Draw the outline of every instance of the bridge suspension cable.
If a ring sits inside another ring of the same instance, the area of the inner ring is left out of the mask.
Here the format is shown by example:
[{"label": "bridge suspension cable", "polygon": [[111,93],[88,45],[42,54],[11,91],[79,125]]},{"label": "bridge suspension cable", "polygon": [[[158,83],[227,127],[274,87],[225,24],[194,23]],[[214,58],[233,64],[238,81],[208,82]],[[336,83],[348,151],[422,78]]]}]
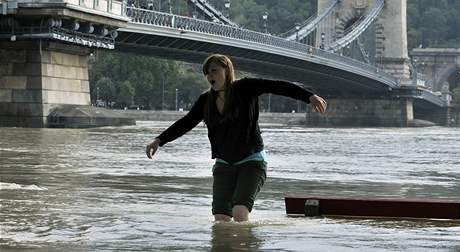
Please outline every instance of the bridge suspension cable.
[{"label": "bridge suspension cable", "polygon": [[221,12],[216,9],[210,4],[205,0],[187,0],[193,5],[198,8],[198,10],[213,21],[217,21],[223,24],[237,27],[238,25],[232,21]]},{"label": "bridge suspension cable", "polygon": [[376,20],[384,6],[384,0],[376,0],[374,7],[370,10],[369,14],[364,17],[360,18],[355,24],[348,28],[344,33],[345,35],[341,38],[330,44],[327,48],[328,51],[336,52],[342,48],[348,45],[356,39]]},{"label": "bridge suspension cable", "polygon": [[[413,97],[428,101],[439,106],[445,106],[445,101],[428,91],[407,87],[404,91],[399,80],[390,74],[382,71],[378,67],[347,57],[328,51],[323,50],[308,45],[287,40],[283,38],[238,27],[177,15],[132,7],[127,7],[127,15],[131,20],[127,28],[122,28],[123,32],[131,33],[126,36],[125,39],[129,38],[134,33],[141,31],[141,37],[127,43],[127,46],[140,40],[147,34],[164,34],[177,36],[176,31],[197,41],[201,39],[211,38],[217,41],[219,40],[226,45],[230,44],[234,47],[251,48],[259,51],[285,55],[288,51],[292,55],[303,55],[313,61],[320,62],[331,67],[338,67],[354,73],[369,77],[387,85],[388,90],[400,90],[394,94],[398,97]],[[363,19],[365,20],[372,16],[374,20],[383,7],[383,0],[377,0],[378,9],[374,7],[375,13]],[[363,21],[355,27],[362,27]],[[123,38],[118,41],[124,43]]]},{"label": "bridge suspension cable", "polygon": [[360,52],[363,57],[364,61],[368,64],[370,64],[369,53],[365,50],[363,42],[361,41],[359,37],[357,39],[357,44]]},{"label": "bridge suspension cable", "polygon": [[306,37],[318,27],[318,24],[331,14],[333,9],[334,9],[338,2],[338,0],[332,0],[331,4],[320,14],[319,15],[317,14],[312,16],[299,25],[300,27],[297,31],[297,27],[292,28],[292,29],[285,33],[286,34],[285,39],[293,41],[297,40],[299,41],[305,38]]},{"label": "bridge suspension cable", "polygon": [[396,88],[400,85],[393,76],[380,70],[376,67],[348,57],[344,57],[334,53],[325,51],[308,45],[286,40],[286,39],[268,34],[249,30],[243,28],[216,23],[173,14],[142,9],[131,7],[127,7],[127,15],[131,18],[131,22],[135,24],[145,24],[159,27],[176,29],[185,34],[189,31],[194,33],[206,35],[207,34],[233,39],[236,43],[240,42],[242,46],[247,45],[249,41],[259,46],[261,50],[266,50],[270,47],[282,48],[308,55],[310,54],[317,58],[322,58],[337,62],[341,65],[359,72],[363,71],[370,73],[383,82],[388,84],[392,88]]}]

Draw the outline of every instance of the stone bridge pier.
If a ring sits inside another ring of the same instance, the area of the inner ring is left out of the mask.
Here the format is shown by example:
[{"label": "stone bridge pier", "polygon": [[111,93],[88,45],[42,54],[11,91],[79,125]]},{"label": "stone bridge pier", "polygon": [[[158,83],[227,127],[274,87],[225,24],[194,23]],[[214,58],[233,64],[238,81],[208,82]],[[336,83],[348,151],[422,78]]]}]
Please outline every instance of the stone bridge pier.
[{"label": "stone bridge pier", "polygon": [[116,29],[125,25],[129,19],[125,17],[123,12],[125,3],[121,1],[59,0],[53,1],[13,0],[4,2],[0,0],[0,126],[33,127],[87,127],[107,125],[133,124],[134,120],[119,116],[115,113],[107,110],[91,107],[88,71],[88,58],[91,50],[102,49],[113,49],[116,35]]},{"label": "stone bridge pier", "polygon": [[[395,97],[379,98],[366,98],[363,94],[363,98],[346,97],[329,99],[328,112],[324,116],[309,112],[307,114],[307,124],[315,126],[323,125],[326,126],[335,126],[339,125],[352,126],[370,126],[403,127],[409,126],[414,121],[414,107],[412,99]],[[397,78],[403,83],[410,83],[409,64],[409,59],[407,49],[406,8],[406,0],[395,0],[393,1],[386,1],[381,14],[375,24],[374,34],[372,35],[375,42],[375,51],[371,52],[378,60],[378,67]],[[335,22],[328,23],[329,27],[325,27],[326,34],[324,43],[329,44],[343,36],[343,32],[354,24],[362,15],[368,14],[375,3],[375,0],[351,0],[349,1],[340,1],[335,12],[336,17]],[[318,11],[321,12],[330,4],[330,0],[318,0]],[[317,35],[317,45],[321,38]]]},{"label": "stone bridge pier", "polygon": [[90,105],[90,100],[88,74],[88,62],[89,48],[46,41],[17,41],[15,42],[0,42],[0,49],[0,118],[2,126],[47,127],[47,117],[54,108],[61,105]]},{"label": "stone bridge pier", "polygon": [[413,103],[411,99],[398,98],[390,99],[361,99],[357,98],[353,99],[344,99],[336,98],[328,100],[328,108],[326,114],[321,114],[311,111],[311,108],[307,111],[306,120],[307,125],[312,126],[318,126],[333,127],[337,126],[356,127],[403,127],[412,126],[414,122]]},{"label": "stone bridge pier", "polygon": [[[407,18],[406,14],[407,4],[406,0],[393,0],[385,2],[383,9],[374,25],[372,37],[375,42],[375,47],[370,54],[375,56],[378,67],[398,78],[404,84],[410,83],[409,59],[407,45]],[[346,1],[339,1],[335,11],[336,17],[333,22],[329,22],[325,24],[323,29],[326,35],[323,39],[327,45],[344,36],[344,31],[351,27],[359,20],[362,15],[367,15],[377,0],[348,0]],[[319,13],[329,6],[331,0],[318,0],[318,11]],[[317,34],[316,43],[318,45],[322,43],[320,34]]]}]

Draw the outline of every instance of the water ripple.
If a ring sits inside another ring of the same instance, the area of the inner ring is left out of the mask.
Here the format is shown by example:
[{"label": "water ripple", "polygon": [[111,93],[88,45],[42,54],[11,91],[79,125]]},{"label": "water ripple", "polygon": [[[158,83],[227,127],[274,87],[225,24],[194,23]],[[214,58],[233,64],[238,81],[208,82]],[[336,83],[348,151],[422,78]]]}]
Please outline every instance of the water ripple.
[{"label": "water ripple", "polygon": [[383,128],[314,129],[273,125],[261,127],[268,155],[268,179],[255,204],[250,223],[214,223],[211,216],[212,188],[212,162],[205,128],[200,126],[177,140],[162,147],[152,161],[144,155],[144,146],[171,122],[140,122],[136,126],[83,129],[40,129],[0,128],[0,200],[1,250],[84,251],[171,251],[274,251],[361,251],[458,251],[460,242],[458,222],[330,218],[292,218],[285,215],[284,197],[288,194],[304,194],[328,196],[359,197],[459,199],[460,183],[460,136],[457,129],[436,127],[412,129]]}]

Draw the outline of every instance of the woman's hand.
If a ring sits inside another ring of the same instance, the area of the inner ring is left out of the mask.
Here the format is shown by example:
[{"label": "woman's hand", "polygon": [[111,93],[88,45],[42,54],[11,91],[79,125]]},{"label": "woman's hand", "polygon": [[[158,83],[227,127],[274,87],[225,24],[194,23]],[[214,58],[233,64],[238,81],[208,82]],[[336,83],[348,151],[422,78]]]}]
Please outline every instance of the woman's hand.
[{"label": "woman's hand", "polygon": [[151,143],[147,145],[146,150],[146,154],[149,159],[152,159],[153,154],[154,155],[158,148],[160,144],[160,139],[156,138],[155,139],[152,143]]},{"label": "woman's hand", "polygon": [[315,111],[321,113],[325,113],[325,112],[327,108],[327,103],[322,97],[315,95],[313,95],[309,97],[309,99],[310,103],[314,110]]}]

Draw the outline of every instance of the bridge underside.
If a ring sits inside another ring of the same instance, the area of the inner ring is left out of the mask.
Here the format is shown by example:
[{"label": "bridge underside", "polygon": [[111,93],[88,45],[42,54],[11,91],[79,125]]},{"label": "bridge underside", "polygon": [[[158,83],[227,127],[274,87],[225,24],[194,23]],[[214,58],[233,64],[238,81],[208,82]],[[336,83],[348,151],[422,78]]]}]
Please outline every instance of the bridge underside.
[{"label": "bridge underside", "polygon": [[[445,116],[433,117],[441,110],[435,103],[428,101],[426,92],[408,87],[393,89],[383,81],[379,81],[368,76],[366,72],[347,68],[346,63],[332,62],[307,52],[303,55],[296,57],[288,53],[274,53],[272,48],[256,48],[252,45],[241,47],[234,41],[217,41],[211,37],[209,41],[195,38],[193,33],[175,31],[174,35],[164,36],[157,34],[139,33],[121,30],[115,44],[117,51],[142,55],[149,55],[169,59],[201,64],[207,56],[213,53],[227,54],[231,57],[237,70],[249,72],[278,79],[283,79],[304,84],[308,88],[331,101],[331,106],[336,107],[336,110],[330,110],[329,117],[325,120],[331,123],[333,118],[338,120],[335,125],[352,125],[357,124],[371,126],[407,126],[410,121],[418,118],[431,121],[443,125]],[[350,117],[350,111],[359,117]],[[431,113],[427,116],[423,116],[427,110]],[[342,119],[343,115],[351,118]],[[317,125],[325,125],[322,121]],[[362,108],[357,112],[356,107]],[[332,100],[336,100],[335,104]]]},{"label": "bridge underside", "polygon": [[150,55],[158,57],[188,62],[201,64],[208,55],[212,53],[216,53],[225,54],[231,57],[234,62],[236,69],[266,76],[298,82],[302,83],[316,92],[324,96],[333,97],[364,97],[368,98],[377,97],[388,97],[389,87],[370,78],[340,69],[335,66],[329,66],[319,63],[318,58],[312,57],[313,61],[308,61],[262,51],[242,48],[225,44],[220,44],[201,41],[196,41],[183,38],[167,37],[149,34],[143,34],[120,31],[116,43],[117,51],[145,55]]},{"label": "bridge underside", "polygon": [[[0,57],[0,72],[4,74],[0,80],[0,120],[0,125],[43,127],[49,123],[48,116],[54,113],[54,108],[63,105],[89,106],[89,87],[87,65],[88,47],[115,48],[121,52],[149,55],[199,64],[210,54],[217,53],[229,55],[235,63],[237,70],[249,72],[269,77],[303,83],[306,87],[336,103],[335,115],[328,113],[331,117],[325,119],[339,119],[343,115],[353,114],[366,121],[375,121],[375,125],[403,126],[413,117],[412,105],[421,103],[420,107],[424,107],[419,114],[440,114],[428,106],[444,106],[439,97],[414,87],[403,86],[390,74],[379,70],[373,66],[338,55],[267,34],[169,14],[133,8],[124,13],[124,2],[106,3],[107,11],[114,10],[107,16],[105,8],[85,14],[84,1],[77,6],[61,4],[49,9],[28,1],[22,2],[15,15],[0,16],[0,39],[5,46],[0,46],[0,54],[7,57]],[[119,36],[115,42],[117,27]],[[349,121],[356,122],[356,116]],[[102,16],[95,19],[93,14]],[[400,116],[394,117],[395,113],[400,113]],[[387,103],[396,99],[396,103]],[[77,14],[84,11],[84,15]],[[128,19],[125,14],[133,18]]]}]

